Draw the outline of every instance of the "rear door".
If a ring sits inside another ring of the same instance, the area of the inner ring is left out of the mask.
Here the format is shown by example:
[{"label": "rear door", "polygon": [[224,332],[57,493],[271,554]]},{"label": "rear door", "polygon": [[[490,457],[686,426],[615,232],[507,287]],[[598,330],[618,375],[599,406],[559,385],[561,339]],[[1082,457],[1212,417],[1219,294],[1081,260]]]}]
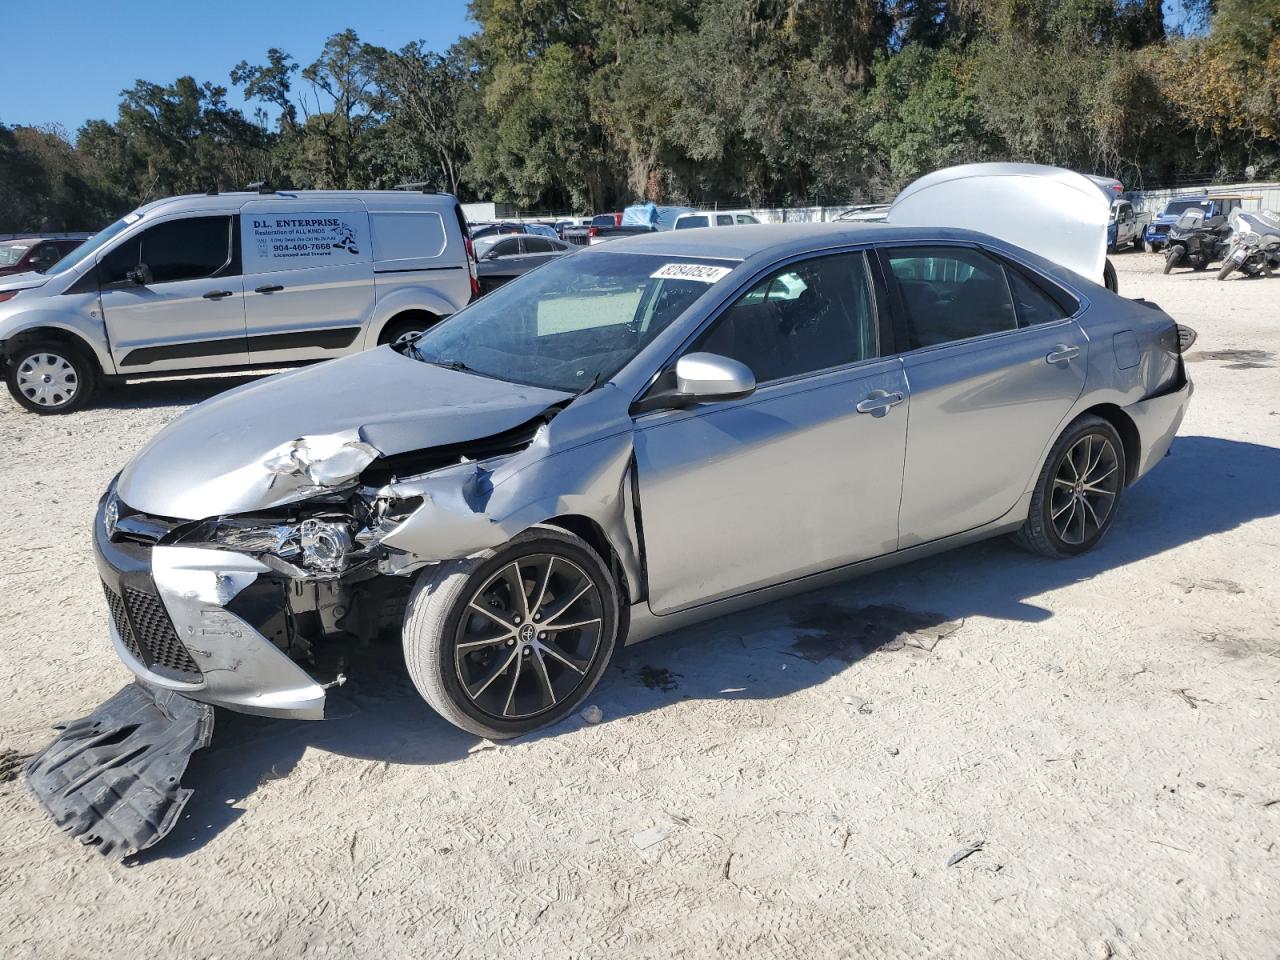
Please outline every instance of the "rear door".
[{"label": "rear door", "polygon": [[100,255],[97,267],[101,302],[113,359],[121,373],[215,367],[247,363],[243,286],[234,215],[221,214],[172,218],[147,227]]},{"label": "rear door", "polygon": [[1034,275],[972,246],[950,245],[886,246],[879,252],[894,293],[895,332],[911,396],[900,518],[900,549],[979,527],[1008,513],[1025,490],[1044,452],[1084,388],[1089,341],[1069,312]]},{"label": "rear door", "polygon": [[241,210],[241,243],[245,272],[245,309],[250,359],[254,364],[322,359],[350,351],[371,315],[374,302],[373,261],[368,212],[361,201],[352,199],[297,200],[289,197],[247,201]]}]

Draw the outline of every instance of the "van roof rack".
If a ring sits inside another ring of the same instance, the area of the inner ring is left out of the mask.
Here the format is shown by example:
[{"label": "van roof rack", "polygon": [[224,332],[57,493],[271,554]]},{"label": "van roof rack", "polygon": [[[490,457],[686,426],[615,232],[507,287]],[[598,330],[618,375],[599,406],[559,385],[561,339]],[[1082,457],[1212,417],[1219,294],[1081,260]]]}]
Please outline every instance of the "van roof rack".
[{"label": "van roof rack", "polygon": [[439,192],[432,187],[431,181],[417,181],[415,182],[408,182],[395,185],[392,189],[406,191],[418,191],[427,194],[433,194]]},{"label": "van roof rack", "polygon": [[264,180],[247,184],[246,190],[255,190],[260,194],[273,194],[276,192],[270,185],[268,181]]}]

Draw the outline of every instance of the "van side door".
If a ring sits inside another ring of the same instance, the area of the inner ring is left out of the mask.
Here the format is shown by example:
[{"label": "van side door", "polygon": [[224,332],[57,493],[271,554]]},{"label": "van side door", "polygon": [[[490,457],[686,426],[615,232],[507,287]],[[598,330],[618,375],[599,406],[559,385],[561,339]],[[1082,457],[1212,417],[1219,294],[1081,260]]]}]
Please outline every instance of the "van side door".
[{"label": "van side door", "polygon": [[373,311],[374,299],[372,252],[368,213],[362,201],[351,199],[300,200],[292,198],[267,198],[245,202],[241,210],[241,244],[245,273],[245,311],[250,361],[255,364],[325,359],[345,353],[357,346]]},{"label": "van side door", "polygon": [[101,305],[113,359],[121,374],[247,364],[243,287],[235,217],[227,214],[175,217],[146,226],[99,255],[97,270]]}]

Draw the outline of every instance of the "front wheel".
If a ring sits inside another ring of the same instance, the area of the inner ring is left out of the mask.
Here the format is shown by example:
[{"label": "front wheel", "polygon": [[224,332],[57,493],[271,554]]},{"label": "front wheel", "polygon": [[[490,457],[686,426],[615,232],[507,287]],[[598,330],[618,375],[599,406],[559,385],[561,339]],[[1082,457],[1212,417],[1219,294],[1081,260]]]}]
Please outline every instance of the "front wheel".
[{"label": "front wheel", "polygon": [[1015,541],[1031,551],[1055,558],[1074,556],[1092,548],[1102,539],[1114,519],[1123,488],[1126,468],[1123,444],[1114,427],[1101,417],[1086,415],[1073,422],[1053,446],[1038,479],[1025,525],[1014,535]]},{"label": "front wheel", "polygon": [[1165,275],[1169,274],[1174,266],[1181,260],[1185,249],[1181,244],[1172,244],[1167,252],[1163,271]]},{"label": "front wheel", "polygon": [[492,739],[513,737],[558,722],[579,707],[599,680],[619,642],[619,593],[603,560],[586,542],[556,527],[539,526],[523,532],[500,548],[424,571],[411,594],[403,630],[404,655],[410,677],[427,703],[447,721],[469,732]]},{"label": "front wheel", "polygon": [[40,341],[22,347],[11,356],[5,371],[5,379],[10,393],[19,404],[29,411],[43,415],[65,414],[81,408],[87,403],[94,390],[96,379],[95,362],[86,351],[60,341]]},{"label": "front wheel", "polygon": [[1236,264],[1233,259],[1228,258],[1223,264],[1218,272],[1217,277],[1219,281],[1225,280],[1234,270],[1236,268]]}]

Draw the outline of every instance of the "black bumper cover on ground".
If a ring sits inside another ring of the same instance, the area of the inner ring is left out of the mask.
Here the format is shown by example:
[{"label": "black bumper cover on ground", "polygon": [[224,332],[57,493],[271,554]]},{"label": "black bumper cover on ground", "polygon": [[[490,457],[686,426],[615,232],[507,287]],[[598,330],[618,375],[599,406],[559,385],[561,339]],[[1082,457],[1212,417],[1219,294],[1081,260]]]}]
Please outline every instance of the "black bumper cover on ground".
[{"label": "black bumper cover on ground", "polygon": [[173,693],[131,683],[100,706],[92,715],[69,724],[57,738],[28,762],[25,773],[28,787],[58,825],[86,844],[97,844],[102,854],[119,859],[155,844],[172,830],[193,791],[181,787],[181,779],[192,754],[209,743],[213,728],[213,708]]}]

